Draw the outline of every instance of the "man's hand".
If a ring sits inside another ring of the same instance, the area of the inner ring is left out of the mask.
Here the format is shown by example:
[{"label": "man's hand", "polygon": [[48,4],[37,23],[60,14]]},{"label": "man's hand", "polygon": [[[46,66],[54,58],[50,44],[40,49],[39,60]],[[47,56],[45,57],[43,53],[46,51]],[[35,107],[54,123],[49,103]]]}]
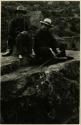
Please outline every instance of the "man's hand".
[{"label": "man's hand", "polygon": [[49,48],[50,51],[55,59],[57,59],[58,58],[52,49],[53,48]]}]

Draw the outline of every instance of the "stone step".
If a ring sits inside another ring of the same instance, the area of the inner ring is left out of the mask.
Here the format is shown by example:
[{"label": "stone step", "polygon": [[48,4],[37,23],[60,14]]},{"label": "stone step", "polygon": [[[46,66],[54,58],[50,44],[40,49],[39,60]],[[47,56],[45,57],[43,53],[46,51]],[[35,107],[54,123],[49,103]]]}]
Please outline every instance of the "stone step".
[{"label": "stone step", "polygon": [[12,72],[16,71],[18,69],[23,66],[29,66],[29,63],[27,59],[29,58],[24,57],[23,60],[19,60],[18,57],[14,56],[9,56],[7,57],[1,57],[1,68],[0,66],[1,70],[1,75],[2,75]]},{"label": "stone step", "polygon": [[[19,68],[23,66],[25,66],[29,67],[30,65],[28,61],[28,58],[24,57],[22,61],[20,61],[17,57],[11,56],[7,56],[9,57],[1,57],[1,68],[0,66],[1,70],[1,75],[3,75],[14,71]],[[66,53],[67,51],[67,55],[72,57],[77,60],[78,58],[79,60],[79,54],[80,56],[79,51],[73,51],[69,50],[69,52],[67,49]],[[60,60],[62,62],[63,61],[65,60],[63,59]],[[57,61],[58,63],[59,61],[59,60]]]}]

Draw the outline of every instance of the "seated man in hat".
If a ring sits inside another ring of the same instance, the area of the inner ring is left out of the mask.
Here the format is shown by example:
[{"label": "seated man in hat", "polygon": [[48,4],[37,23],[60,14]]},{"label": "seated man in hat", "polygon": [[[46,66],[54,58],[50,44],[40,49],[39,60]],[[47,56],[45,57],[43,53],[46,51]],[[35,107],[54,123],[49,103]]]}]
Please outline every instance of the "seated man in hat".
[{"label": "seated man in hat", "polygon": [[52,57],[56,57],[57,53],[56,47],[57,45],[56,46],[56,41],[53,37],[50,31],[51,25],[52,27],[51,23],[51,19],[48,18],[44,19],[44,21],[40,21],[41,25],[42,23],[41,28],[37,33],[35,37],[35,43],[34,48],[36,55],[37,58],[41,57],[45,59],[49,58],[51,56]]},{"label": "seated man in hat", "polygon": [[[58,47],[57,42],[51,32],[50,29],[52,25],[51,23],[51,19],[47,18],[45,19],[43,20],[45,21],[40,21],[41,25],[41,28],[37,33],[35,37],[35,43],[34,48],[36,55],[36,57],[40,58],[41,57],[44,59],[48,59],[50,57],[57,58],[59,55],[59,53],[57,49]],[[60,55],[66,56],[65,51],[65,49],[61,47],[61,50],[60,50],[62,54]]]},{"label": "seated man in hat", "polygon": [[[18,41],[16,40],[16,37],[17,39],[20,37],[17,35],[20,34],[22,31],[24,35],[24,32],[23,31],[28,31],[28,24],[27,21],[25,20],[25,16],[24,16],[26,14],[26,8],[23,7],[23,6],[18,6],[15,12],[16,13],[16,17],[13,18],[13,19],[10,20],[10,22],[9,22],[9,28],[8,28],[8,48],[7,48],[7,51],[5,53],[4,52],[2,56],[8,56],[11,55],[12,52],[13,52],[13,48],[15,44],[17,46],[17,49],[21,47],[21,50],[23,46],[22,46],[22,42],[24,41],[22,40],[20,38],[21,42],[19,42],[19,40]],[[27,33],[25,32],[25,35],[27,39],[27,41],[25,40],[25,43],[24,44],[29,41],[28,40],[29,38],[28,38],[29,36],[28,36],[28,32]],[[22,55],[19,55],[19,58],[22,58]],[[17,44],[16,44],[16,41],[17,41]],[[20,49],[18,50],[18,53]],[[17,38],[17,36],[19,37]]]}]

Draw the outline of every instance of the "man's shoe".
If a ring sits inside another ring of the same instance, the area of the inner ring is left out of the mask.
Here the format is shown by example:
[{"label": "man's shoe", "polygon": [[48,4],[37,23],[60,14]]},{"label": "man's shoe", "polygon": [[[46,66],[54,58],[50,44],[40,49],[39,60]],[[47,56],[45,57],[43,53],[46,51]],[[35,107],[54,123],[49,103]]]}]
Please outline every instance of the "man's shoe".
[{"label": "man's shoe", "polygon": [[2,53],[2,56],[10,56],[11,52],[11,50],[9,49],[4,53]]},{"label": "man's shoe", "polygon": [[57,57],[66,57],[67,56],[66,53],[61,53],[57,54]]},{"label": "man's shoe", "polygon": [[23,59],[22,55],[19,55],[18,57],[19,59]]}]

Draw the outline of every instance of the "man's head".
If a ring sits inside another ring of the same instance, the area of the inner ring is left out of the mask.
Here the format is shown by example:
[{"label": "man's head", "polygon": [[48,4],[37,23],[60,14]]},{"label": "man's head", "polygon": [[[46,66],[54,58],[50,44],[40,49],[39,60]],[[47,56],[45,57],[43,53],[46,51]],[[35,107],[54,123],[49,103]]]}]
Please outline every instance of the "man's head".
[{"label": "man's head", "polygon": [[40,21],[40,22],[42,26],[42,28],[47,28],[47,29],[51,27],[52,26],[52,22],[50,18],[45,18],[44,21]]},{"label": "man's head", "polygon": [[16,11],[16,14],[21,16],[25,14],[26,14],[27,10],[26,12],[26,8],[22,6],[19,6],[17,7],[15,13]]}]

